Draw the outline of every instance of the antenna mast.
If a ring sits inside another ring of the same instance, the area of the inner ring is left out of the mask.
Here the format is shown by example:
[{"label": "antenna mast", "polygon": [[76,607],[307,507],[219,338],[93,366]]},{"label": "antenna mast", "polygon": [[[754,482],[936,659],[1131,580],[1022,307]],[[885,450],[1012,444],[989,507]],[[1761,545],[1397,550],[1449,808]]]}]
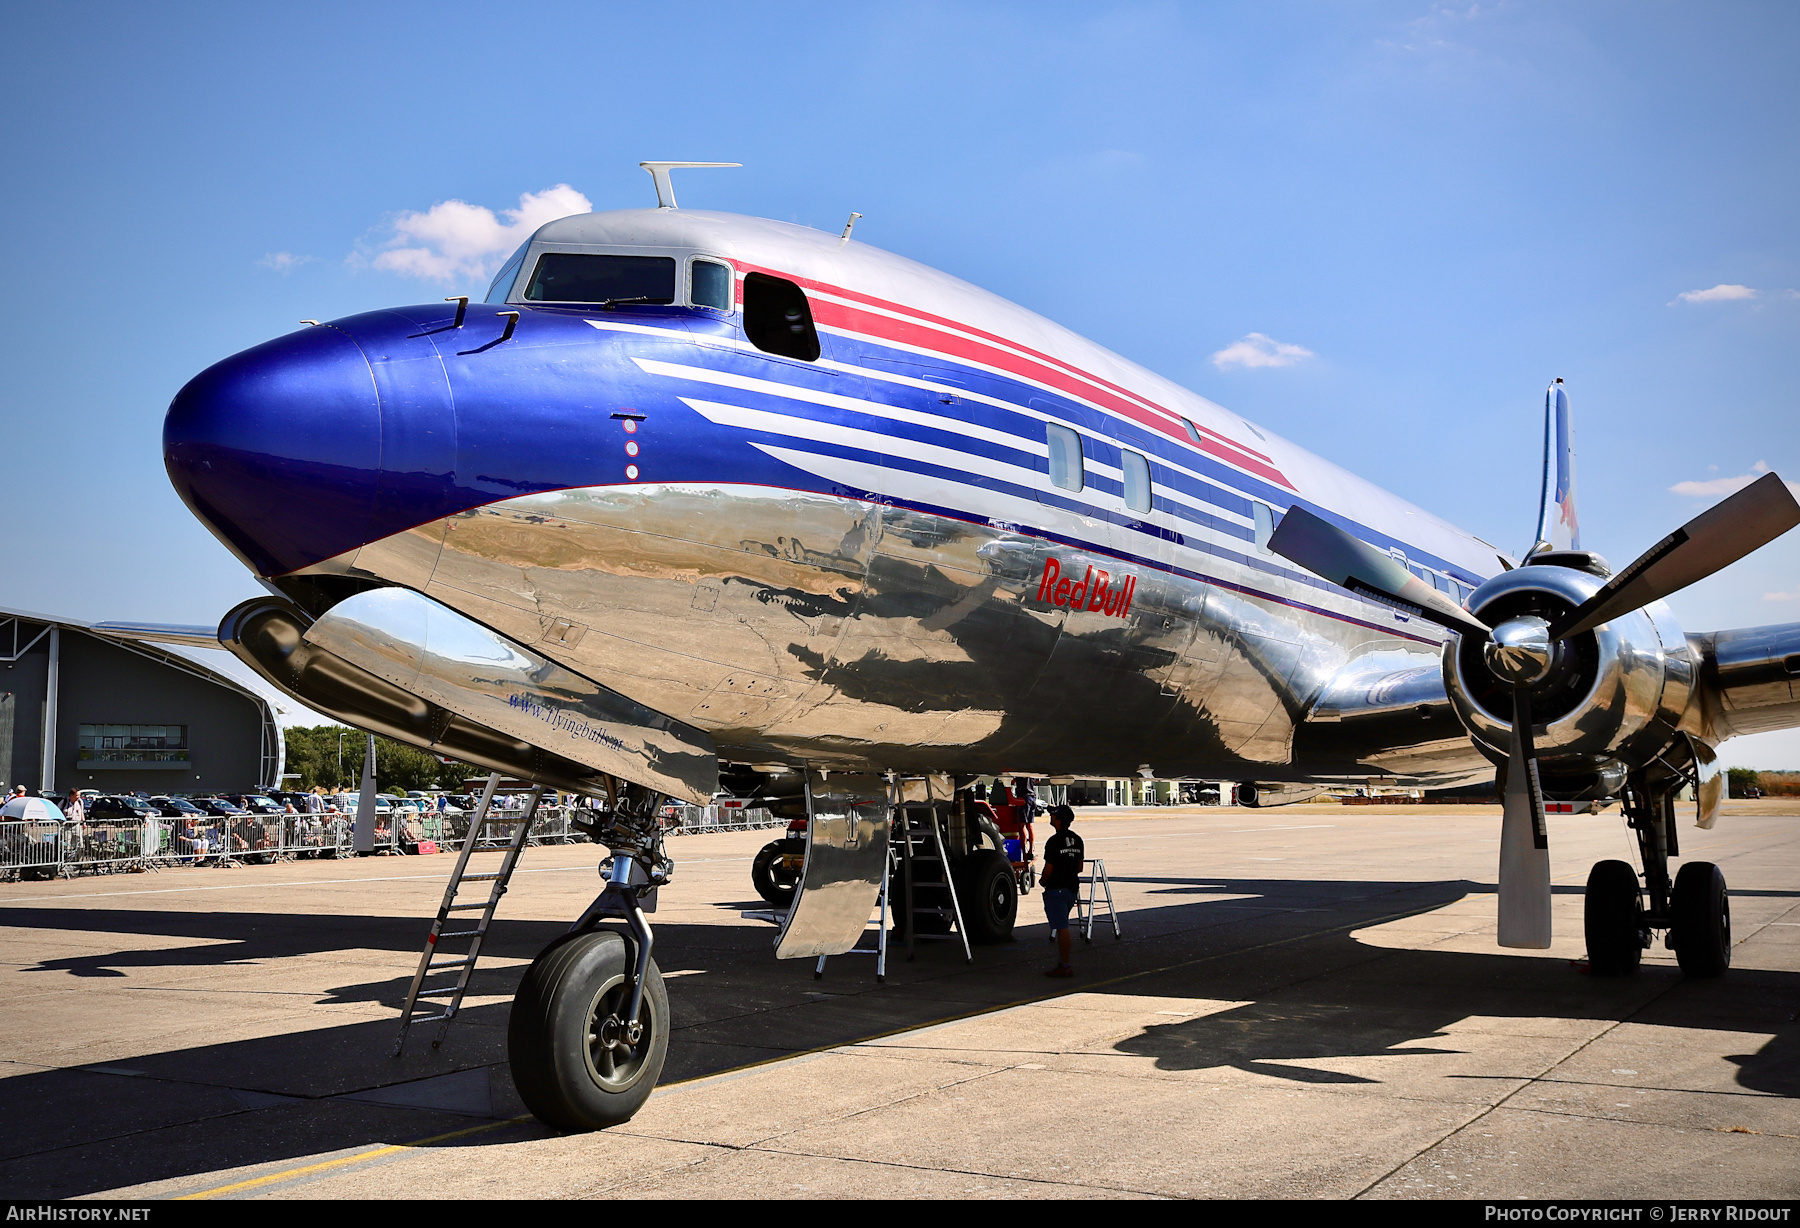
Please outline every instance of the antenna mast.
[{"label": "antenna mast", "polygon": [[658,199],[658,208],[669,209],[678,209],[670,177],[670,170],[680,168],[733,168],[743,166],[738,163],[682,161],[643,161],[638,164],[652,176]]}]

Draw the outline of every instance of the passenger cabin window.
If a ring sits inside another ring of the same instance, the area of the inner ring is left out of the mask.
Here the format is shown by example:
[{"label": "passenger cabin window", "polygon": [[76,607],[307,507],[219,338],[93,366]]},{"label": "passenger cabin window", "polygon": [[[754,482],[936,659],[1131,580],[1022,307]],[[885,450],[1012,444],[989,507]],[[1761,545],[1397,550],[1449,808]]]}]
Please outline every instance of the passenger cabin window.
[{"label": "passenger cabin window", "polygon": [[1124,501],[1129,509],[1145,513],[1151,511],[1153,501],[1150,468],[1147,458],[1134,451],[1122,450],[1122,464]]},{"label": "passenger cabin window", "polygon": [[1079,435],[1072,429],[1053,423],[1047,423],[1048,471],[1052,484],[1063,489],[1079,492],[1084,488],[1084,470],[1082,449]]},{"label": "passenger cabin window", "polygon": [[502,267],[492,282],[484,299],[485,303],[504,303],[509,296],[529,245],[529,240],[522,244]]},{"label": "passenger cabin window", "polygon": [[728,312],[731,308],[732,273],[728,266],[713,261],[696,259],[691,264],[689,301],[691,305],[708,307]]},{"label": "passenger cabin window", "polygon": [[1255,546],[1259,553],[1270,554],[1269,545],[1276,523],[1273,508],[1260,502],[1252,501]]},{"label": "passenger cabin window", "polygon": [[523,297],[528,301],[587,304],[630,303],[669,304],[675,300],[677,262],[671,257],[661,257],[572,253],[544,253],[539,259]]},{"label": "passenger cabin window", "polygon": [[820,355],[820,345],[805,295],[794,282],[758,273],[750,273],[745,277],[743,293],[743,321],[746,336],[757,348],[767,352],[808,362],[816,361]]}]

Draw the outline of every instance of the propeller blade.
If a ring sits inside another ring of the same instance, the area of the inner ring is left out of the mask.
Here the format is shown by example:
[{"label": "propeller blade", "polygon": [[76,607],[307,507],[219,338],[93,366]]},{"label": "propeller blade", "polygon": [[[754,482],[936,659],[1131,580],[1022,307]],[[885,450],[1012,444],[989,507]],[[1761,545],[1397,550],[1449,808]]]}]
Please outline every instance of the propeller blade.
[{"label": "propeller blade", "polygon": [[1546,822],[1532,733],[1532,716],[1527,688],[1520,686],[1513,689],[1513,746],[1509,760],[1504,797],[1499,872],[1498,943],[1504,947],[1544,949],[1551,945],[1551,891]]},{"label": "propeller blade", "polygon": [[1555,641],[1569,638],[1687,587],[1738,560],[1800,524],[1800,504],[1778,475],[1769,473],[1676,530],[1611,579],[1588,600],[1552,625],[1548,633]]},{"label": "propeller blade", "polygon": [[1411,572],[1397,560],[1358,539],[1342,529],[1296,505],[1289,508],[1269,540],[1268,549],[1328,581],[1454,631],[1485,638],[1487,627]]}]

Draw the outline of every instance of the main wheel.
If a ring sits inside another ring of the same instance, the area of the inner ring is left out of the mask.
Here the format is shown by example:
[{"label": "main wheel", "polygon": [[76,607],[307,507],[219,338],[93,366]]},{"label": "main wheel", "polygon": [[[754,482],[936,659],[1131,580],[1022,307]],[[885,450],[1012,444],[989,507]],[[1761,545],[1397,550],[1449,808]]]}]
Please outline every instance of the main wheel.
[{"label": "main wheel", "polygon": [[1018,883],[1010,863],[1004,854],[990,849],[979,849],[968,856],[957,874],[958,901],[971,942],[988,944],[1010,941],[1017,916],[1019,898]]},{"label": "main wheel", "polygon": [[1584,898],[1584,918],[1586,942],[1590,969],[1595,975],[1608,976],[1629,974],[1638,968],[1643,948],[1642,904],[1637,873],[1629,863],[1619,860],[1597,862],[1590,871]]},{"label": "main wheel", "polygon": [[1717,977],[1725,972],[1730,963],[1731,935],[1728,895],[1723,874],[1714,863],[1688,862],[1680,868],[1671,891],[1672,937],[1679,965],[1685,974],[1696,977]]},{"label": "main wheel", "polygon": [[760,850],[753,861],[752,882],[757,892],[764,900],[777,907],[790,907],[798,885],[801,873],[783,866],[783,859],[789,855],[804,856],[806,849],[805,839],[789,837],[771,842]]},{"label": "main wheel", "polygon": [[527,1108],[548,1125],[570,1131],[594,1130],[626,1122],[640,1108],[657,1082],[666,1056],[670,1018],[667,993],[657,964],[649,963],[639,1018],[643,1030],[635,1044],[628,1039],[624,1019],[629,1007],[632,960],[627,942],[615,931],[596,931],[567,936],[543,950],[528,970],[514,999],[508,1025],[508,1055],[515,1084]]}]

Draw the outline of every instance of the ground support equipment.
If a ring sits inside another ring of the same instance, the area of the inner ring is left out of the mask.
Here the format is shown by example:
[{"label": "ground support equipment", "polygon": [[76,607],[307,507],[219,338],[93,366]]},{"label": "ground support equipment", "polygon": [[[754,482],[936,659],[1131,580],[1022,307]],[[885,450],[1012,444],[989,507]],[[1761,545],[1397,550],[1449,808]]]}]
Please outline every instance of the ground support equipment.
[{"label": "ground support equipment", "polygon": [[[885,974],[889,935],[889,914],[888,897],[892,860],[891,855],[884,869],[878,901],[879,913],[874,948],[858,946],[843,954],[873,955],[876,959],[876,979],[878,984],[885,983]],[[819,956],[813,978],[822,979],[826,968],[827,956]]]},{"label": "ground support equipment", "polygon": [[1084,942],[1091,943],[1096,916],[1097,892],[1103,894],[1106,919],[1111,923],[1116,941],[1122,937],[1120,925],[1103,859],[1091,859],[1085,863],[1089,872],[1078,881],[1086,885],[1086,896],[1084,900],[1078,888],[1076,903],[1076,921],[1081,930]]},{"label": "ground support equipment", "polygon": [[[535,788],[522,822],[509,812],[504,821],[516,823],[509,842],[498,847],[478,848],[500,775],[495,773],[489,776],[429,933],[402,1010],[399,1033],[393,1055],[399,1057],[412,1024],[438,1022],[440,1026],[431,1047],[439,1048],[466,992],[491,922],[519,859],[544,791],[542,786]],[[468,874],[467,870],[472,853],[500,852],[503,856],[496,871]],[[489,895],[483,900],[457,902],[457,896],[464,883],[491,882]],[[453,913],[480,912],[470,927],[446,931],[444,927]],[[454,984],[427,989],[423,986],[429,977],[455,973]],[[461,953],[440,951],[440,942],[467,940],[467,948]],[[440,1013],[419,1016],[417,1012],[442,1004]]]}]

